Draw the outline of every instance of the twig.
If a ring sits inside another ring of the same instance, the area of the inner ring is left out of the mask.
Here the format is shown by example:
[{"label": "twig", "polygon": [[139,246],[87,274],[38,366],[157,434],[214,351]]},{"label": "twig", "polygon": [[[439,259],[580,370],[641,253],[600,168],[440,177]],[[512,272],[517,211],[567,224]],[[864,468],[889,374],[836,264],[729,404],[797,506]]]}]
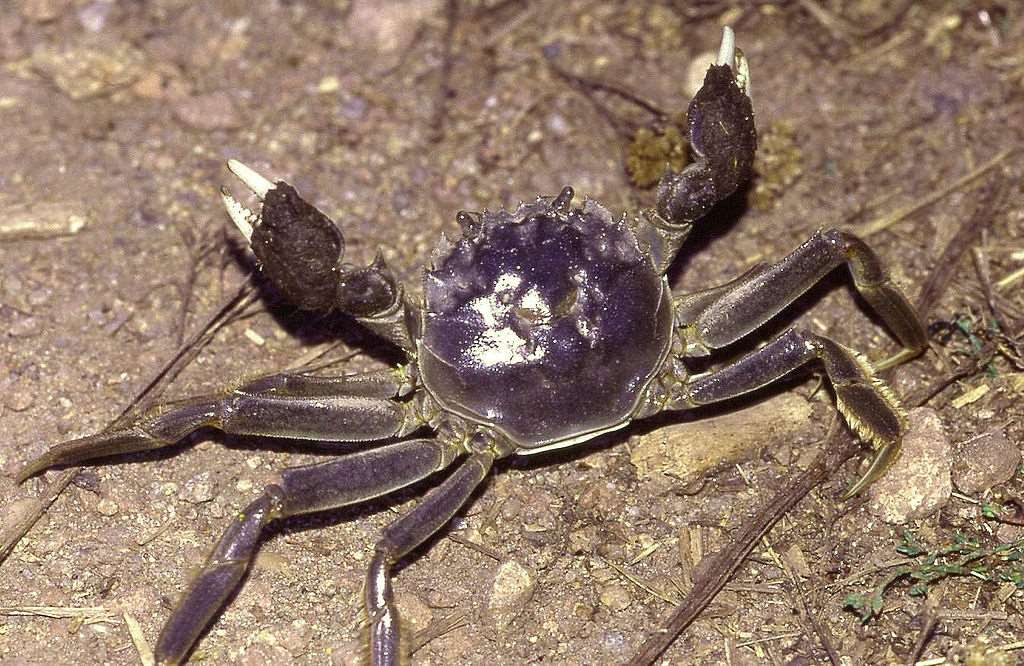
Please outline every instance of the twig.
[{"label": "twig", "polygon": [[669,596],[657,590],[645,582],[611,561],[605,562],[614,569],[618,573],[636,586],[651,595],[671,605],[679,603],[679,600]]},{"label": "twig", "polygon": [[102,623],[114,623],[116,616],[113,612],[103,606],[91,607],[24,606],[16,606],[14,607],[0,607],[0,616],[23,616],[42,617],[54,619],[75,619],[86,625]]},{"label": "twig", "polygon": [[8,208],[0,222],[0,242],[49,239],[75,235],[87,226],[89,218],[85,215],[72,212],[68,206],[54,204],[36,206],[28,208]]},{"label": "twig", "polygon": [[939,618],[935,611],[935,608],[938,602],[930,596],[926,602],[925,617],[925,621],[918,634],[914,648],[908,661],[909,665],[911,666],[919,660],[932,637],[938,625]]},{"label": "twig", "polygon": [[458,0],[447,0],[446,7],[446,27],[442,45],[443,49],[440,71],[440,77],[431,126],[431,140],[436,143],[443,139],[448,115],[448,104],[454,93],[451,84],[451,76],[454,58],[454,44],[456,28],[459,18],[459,5]]},{"label": "twig", "polygon": [[485,545],[471,541],[456,533],[450,533],[447,537],[451,540],[478,552],[499,562],[505,558],[499,552]]},{"label": "twig", "polygon": [[876,234],[894,225],[915,213],[931,205],[975,180],[994,168],[1004,161],[1011,155],[1016,152],[1018,148],[1009,148],[987,162],[948,186],[940,189],[912,204],[882,217],[851,229],[855,233],[863,238]]},{"label": "twig", "polygon": [[783,563],[792,583],[797,598],[800,602],[804,614],[812,629],[817,636],[830,661],[833,666],[840,666],[840,657],[834,646],[831,633],[827,627],[821,623],[813,611],[799,574],[795,571],[787,555],[783,555]]},{"label": "twig", "polygon": [[603,92],[622,99],[646,111],[654,117],[657,123],[665,123],[669,117],[667,113],[652,103],[619,86],[575,74],[561,67],[554,58],[550,57],[546,61],[554,74],[578,90],[592,105],[597,113],[607,122],[614,132],[627,140],[632,140],[637,126],[620,118],[594,96],[593,92]]},{"label": "twig", "polygon": [[77,473],[77,467],[62,471],[58,477],[49,484],[41,496],[32,500],[32,504],[25,510],[24,515],[17,520],[5,526],[0,531],[0,565],[4,562],[16,545],[46,511],[49,507],[67,487]]},{"label": "twig", "polygon": [[123,611],[123,617],[129,633],[140,659],[142,666],[154,666],[155,662],[155,656],[145,637],[141,627],[136,618],[127,611]]},{"label": "twig", "polygon": [[1024,266],[1012,272],[995,283],[995,287],[999,290],[1002,290],[1014,283],[1024,278]]},{"label": "twig", "polygon": [[174,354],[125,408],[109,428],[113,428],[129,420],[131,416],[143,412],[155,404],[163,390],[190,364],[221,327],[234,320],[236,314],[240,313],[254,300],[255,292],[251,283],[247,279],[213,314],[209,316],[190,338],[180,345]]},{"label": "twig", "polygon": [[413,644],[411,649],[411,653],[415,653],[430,642],[452,631],[468,624],[467,617],[463,614],[456,613],[431,623],[421,631],[417,632],[413,639]]},{"label": "twig", "polygon": [[189,265],[185,279],[177,285],[179,293],[180,302],[175,329],[175,341],[180,346],[184,339],[188,313],[193,296],[194,287],[204,260],[208,254],[214,250],[216,246],[207,239],[197,239],[190,229],[177,226],[178,233],[189,255]]},{"label": "twig", "polygon": [[778,640],[782,640],[792,638],[796,638],[802,636],[802,632],[789,632],[791,633],[780,634],[736,643],[735,647],[738,648],[746,647]]},{"label": "twig", "polygon": [[843,432],[837,416],[829,429],[823,449],[805,472],[797,476],[793,483],[774,497],[749,520],[744,523],[728,545],[716,554],[707,556],[712,558],[703,575],[695,579],[691,593],[675,609],[665,624],[644,642],[629,662],[630,666],[647,666],[653,663],[684,629],[694,621],[729,580],[764,534],[809,492],[828,478],[833,468],[837,467],[857,453],[859,444]]},{"label": "twig", "polygon": [[812,0],[797,0],[798,4],[829,31],[837,40],[847,43],[863,42],[865,38],[875,35],[887,27],[896,23],[913,4],[913,0],[906,0],[887,16],[874,26],[859,26],[845,18],[824,8]]}]

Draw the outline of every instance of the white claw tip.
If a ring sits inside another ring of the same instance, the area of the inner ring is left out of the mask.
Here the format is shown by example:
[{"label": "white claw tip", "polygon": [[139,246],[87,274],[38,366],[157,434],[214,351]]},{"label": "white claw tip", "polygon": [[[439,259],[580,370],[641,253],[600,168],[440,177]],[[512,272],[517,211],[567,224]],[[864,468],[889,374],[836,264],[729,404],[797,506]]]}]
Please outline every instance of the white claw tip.
[{"label": "white claw tip", "polygon": [[254,228],[253,224],[255,216],[252,212],[243,206],[226,191],[222,189],[221,194],[222,200],[227,211],[230,217],[243,236],[251,243]]},{"label": "white claw tip", "polygon": [[735,32],[728,26],[723,27],[723,34],[716,63],[718,66],[727,65],[734,68],[735,58]]},{"label": "white claw tip", "polygon": [[233,159],[229,159],[227,163],[228,169],[237,177],[258,197],[262,200],[270,190],[274,188],[274,184],[269,180],[249,167],[237,160]]}]

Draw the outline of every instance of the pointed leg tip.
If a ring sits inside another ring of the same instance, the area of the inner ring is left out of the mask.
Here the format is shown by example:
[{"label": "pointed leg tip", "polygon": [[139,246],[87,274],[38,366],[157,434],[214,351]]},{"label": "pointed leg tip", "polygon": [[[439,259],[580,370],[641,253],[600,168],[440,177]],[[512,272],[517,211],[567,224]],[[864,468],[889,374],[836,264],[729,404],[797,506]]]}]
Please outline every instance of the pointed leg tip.
[{"label": "pointed leg tip", "polygon": [[877,450],[866,472],[847,489],[841,498],[842,501],[846,501],[859,494],[876,481],[886,474],[901,454],[901,447],[898,441],[883,443]]},{"label": "pointed leg tip", "polygon": [[37,458],[37,459],[25,464],[18,472],[15,477],[15,485],[21,485],[30,478],[45,470],[49,465],[45,462],[45,458]]},{"label": "pointed leg tip", "polygon": [[256,196],[262,200],[270,190],[274,188],[274,183],[243,163],[234,159],[227,160],[227,168],[252,191]]}]

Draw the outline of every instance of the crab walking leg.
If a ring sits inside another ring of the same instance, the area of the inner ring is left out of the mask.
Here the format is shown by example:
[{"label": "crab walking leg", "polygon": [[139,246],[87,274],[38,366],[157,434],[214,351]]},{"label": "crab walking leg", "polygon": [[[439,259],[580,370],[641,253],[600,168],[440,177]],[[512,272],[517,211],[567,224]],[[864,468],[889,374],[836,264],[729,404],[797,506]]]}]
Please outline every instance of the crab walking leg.
[{"label": "crab walking leg", "polygon": [[398,390],[396,383],[379,372],[345,377],[305,377],[298,375],[274,375],[253,381],[223,394],[198,397],[154,407],[131,424],[57,445],[26,465],[19,474],[20,482],[54,465],[69,464],[104,456],[156,449],[172,445],[201,427],[213,427],[228,433],[332,441],[360,441],[377,440],[408,434],[420,424],[410,416],[406,405],[390,399]]},{"label": "crab walking leg", "polygon": [[155,653],[157,663],[165,665],[182,663],[199,636],[237,586],[251,562],[264,527],[275,519],[344,506],[383,495],[416,482],[449,465],[461,449],[456,443],[420,438],[354,454],[328,462],[283,470],[280,483],[268,486],[260,497],[240,512],[225,532],[180,600],[173,614],[164,627],[158,640]]},{"label": "crab walking leg", "polygon": [[927,333],[916,312],[904,295],[891,281],[876,254],[858,237],[841,230],[820,230],[781,261],[751,270],[725,290],[717,289],[680,296],[675,299],[676,321],[683,326],[688,346],[687,354],[701,355],[734,342],[764,324],[839,265],[846,263],[853,277],[856,288],[905,347],[907,356],[913,356],[924,350],[927,344]]},{"label": "crab walking leg", "polygon": [[496,455],[489,452],[478,452],[470,455],[441,485],[434,489],[410,512],[387,527],[377,545],[369,567],[365,589],[365,604],[370,623],[370,644],[371,666],[393,666],[404,662],[400,643],[399,620],[393,597],[391,570],[395,563],[443,527],[462,506],[490,471]]},{"label": "crab walking leg", "polygon": [[720,402],[749,392],[774,382],[799,367],[816,360],[821,362],[836,394],[838,409],[852,429],[875,447],[876,453],[867,471],[847,492],[845,497],[853,496],[882,475],[889,465],[899,454],[899,446],[906,427],[903,412],[896,398],[884,383],[876,377],[870,364],[856,352],[828,338],[792,327],[759,349],[716,371],[692,379],[683,386],[681,399],[672,407],[682,408]]}]

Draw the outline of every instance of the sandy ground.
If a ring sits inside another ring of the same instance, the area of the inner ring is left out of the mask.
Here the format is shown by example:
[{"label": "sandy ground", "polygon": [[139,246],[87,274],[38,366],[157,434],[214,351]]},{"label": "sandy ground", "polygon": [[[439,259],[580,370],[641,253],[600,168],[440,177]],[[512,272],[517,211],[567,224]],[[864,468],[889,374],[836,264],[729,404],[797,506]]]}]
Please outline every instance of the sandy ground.
[{"label": "sandy ground", "polygon": [[[901,371],[895,390],[910,394],[1001,342],[986,369],[946,387],[927,404],[944,428],[907,457],[931,461],[929,478],[895,476],[895,497],[920,497],[925,508],[896,525],[880,497],[843,503],[838,497],[859,472],[855,462],[839,469],[770,532],[704,614],[664,655],[664,664],[826,664],[827,645],[848,664],[904,663],[1024,640],[1012,565],[982,557],[983,571],[934,582],[923,599],[901,582],[885,593],[883,614],[866,624],[842,605],[847,594],[869,592],[900,560],[904,532],[935,550],[964,535],[988,550],[1020,538],[1020,528],[981,516],[982,503],[1013,505],[1024,485],[1014,463],[1022,440],[1021,289],[1013,275],[1024,263],[1019,153],[955,190],[957,181],[1020,143],[1024,118],[1024,14],[1015,3],[925,2],[899,12],[869,1],[728,3],[547,1],[438,2],[316,2],[17,0],[0,17],[0,404],[0,530],[24,515],[58,472],[15,485],[19,467],[58,441],[99,431],[116,417],[252,268],[217,199],[232,156],[292,183],[344,225],[351,260],[365,263],[381,245],[388,261],[411,285],[440,232],[456,235],[455,211],[505,207],[570,185],[616,210],[636,210],[654,197],[632,183],[623,166],[633,130],[657,119],[618,91],[641,97],[669,115],[686,108],[697,61],[716,46],[722,23],[733,24],[751,65],[762,146],[758,183],[715,215],[672,269],[677,290],[710,286],[788,251],[821,226],[839,225],[865,234],[902,285],[915,295],[988,191],[975,188],[1005,170],[1006,196],[960,263],[933,314],[935,350]],[[398,577],[401,607],[412,629],[435,636],[413,655],[418,664],[622,663],[691,586],[697,564],[815,457],[835,408],[809,371],[780,388],[699,421],[661,420],[559,455],[504,463],[451,527],[402,564]],[[283,466],[321,459],[327,451],[205,432],[161,453],[128,456],[85,467],[0,566],[0,664],[138,664],[187,579],[230,518]],[[192,656],[208,664],[359,663],[362,576],[377,533],[426,489],[422,484],[382,502],[285,522],[269,532],[250,576]],[[306,319],[266,293],[252,315],[226,326],[163,394],[166,399],[214,390],[231,379],[279,369],[334,341],[347,370],[381,366],[395,357],[334,320]],[[857,299],[847,276],[839,271],[768,328],[800,322],[880,360],[897,348]],[[867,226],[889,215],[896,221],[885,229]]]}]

